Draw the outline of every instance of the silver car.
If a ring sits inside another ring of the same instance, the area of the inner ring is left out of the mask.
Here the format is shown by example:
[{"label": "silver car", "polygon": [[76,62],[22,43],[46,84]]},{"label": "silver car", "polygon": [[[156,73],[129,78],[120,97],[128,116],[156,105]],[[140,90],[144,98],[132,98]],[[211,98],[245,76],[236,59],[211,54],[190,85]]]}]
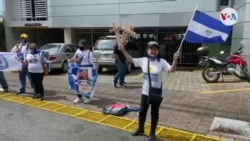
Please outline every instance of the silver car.
[{"label": "silver car", "polygon": [[[100,37],[97,41],[94,47],[94,52],[93,50],[94,58],[95,58],[97,63],[99,67],[98,71],[101,72],[103,68],[107,68],[108,69],[112,68],[116,68],[116,66],[113,52],[116,44],[117,43],[116,38],[115,36],[106,36],[104,37]],[[131,42],[129,42],[133,45],[126,47],[126,48],[128,52],[131,56],[136,58],[139,57],[139,50],[135,43]],[[127,73],[130,73],[131,69],[132,71],[133,65],[130,63],[128,63],[127,68]]]},{"label": "silver car", "polygon": [[48,43],[50,44],[46,44],[40,47],[38,50],[40,50],[44,51],[49,52],[49,60],[51,63],[51,70],[57,69],[61,69],[63,72],[67,72],[68,71],[68,67],[67,58],[69,58],[73,57],[77,49],[77,46],[73,44],[57,43]]}]

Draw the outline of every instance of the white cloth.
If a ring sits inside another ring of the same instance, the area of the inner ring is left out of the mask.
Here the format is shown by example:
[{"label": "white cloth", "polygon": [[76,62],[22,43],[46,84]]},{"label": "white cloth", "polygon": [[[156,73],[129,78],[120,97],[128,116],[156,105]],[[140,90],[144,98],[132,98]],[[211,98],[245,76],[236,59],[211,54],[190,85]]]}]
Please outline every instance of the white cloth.
[{"label": "white cloth", "polygon": [[16,44],[11,50],[11,52],[18,52],[17,50],[21,50],[19,52],[20,52],[24,53],[24,56],[27,56],[29,50],[28,47],[29,43],[24,44],[24,46],[21,42],[20,44]]},{"label": "white cloth", "polygon": [[81,60],[80,66],[81,65],[86,65],[93,64],[94,60],[93,58],[93,54],[90,50],[86,50],[82,51],[79,49],[78,48],[74,56],[77,58],[80,58]]},{"label": "white cloth", "polygon": [[[17,53],[5,52],[0,52],[0,71],[6,71],[21,70],[22,68],[22,61],[18,59]],[[23,55],[22,53],[21,55]]]},{"label": "white cloth", "polygon": [[[162,75],[163,71],[165,71],[167,72],[171,67],[169,63],[165,60],[164,59],[160,59],[160,61],[159,61],[156,59],[153,61],[150,60],[149,66],[150,72],[151,83],[152,87],[159,88],[161,88],[162,84]],[[143,75],[143,81],[142,94],[147,95],[148,95],[149,86],[148,73],[148,59],[147,57],[143,57],[141,58],[133,58],[133,60],[135,67],[140,67],[142,69]]]},{"label": "white cloth", "polygon": [[[28,62],[28,71],[32,73],[43,73],[42,59],[40,54],[38,53],[36,54],[28,54],[26,58],[26,59]],[[30,63],[29,60],[32,59],[32,60]]]}]

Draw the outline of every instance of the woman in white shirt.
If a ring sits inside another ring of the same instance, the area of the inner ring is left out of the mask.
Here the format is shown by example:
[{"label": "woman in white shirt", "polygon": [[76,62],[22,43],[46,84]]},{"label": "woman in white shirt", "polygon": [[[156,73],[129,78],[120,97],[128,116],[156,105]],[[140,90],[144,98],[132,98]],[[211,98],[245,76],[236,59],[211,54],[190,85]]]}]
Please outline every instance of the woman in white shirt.
[{"label": "woman in white shirt", "polygon": [[127,52],[124,48],[124,46],[119,47],[121,51],[122,51],[128,62],[133,63],[135,67],[139,67],[141,68],[144,75],[143,83],[141,100],[139,116],[139,128],[131,135],[136,136],[140,135],[144,133],[144,124],[146,119],[147,111],[150,104],[151,106],[151,127],[149,141],[151,141],[155,140],[156,136],[155,135],[155,131],[158,123],[159,115],[159,108],[161,104],[162,100],[162,73],[163,71],[170,72],[175,72],[177,64],[177,61],[179,57],[179,52],[177,51],[174,55],[172,66],[164,59],[160,58],[159,50],[159,46],[157,42],[153,41],[148,42],[147,51],[147,57],[137,58],[132,58]]},{"label": "woman in white shirt", "polygon": [[[80,65],[94,65],[93,53],[92,53],[89,49],[88,41],[85,39],[83,39],[79,41],[79,47],[76,52],[74,56],[70,59],[69,58],[68,62],[73,62]],[[73,103],[82,103],[80,102],[89,103],[91,101],[90,97],[85,97],[85,98],[84,100],[81,94],[77,93],[77,97],[74,101]]]},{"label": "woman in white shirt", "polygon": [[37,45],[35,43],[31,43],[29,47],[29,52],[26,57],[26,62],[24,63],[28,65],[28,71],[30,75],[32,81],[35,87],[35,92],[33,96],[33,98],[40,98],[42,101],[44,97],[44,94],[43,79],[44,75],[43,66],[45,62],[44,58],[41,55],[36,49],[37,49]]}]

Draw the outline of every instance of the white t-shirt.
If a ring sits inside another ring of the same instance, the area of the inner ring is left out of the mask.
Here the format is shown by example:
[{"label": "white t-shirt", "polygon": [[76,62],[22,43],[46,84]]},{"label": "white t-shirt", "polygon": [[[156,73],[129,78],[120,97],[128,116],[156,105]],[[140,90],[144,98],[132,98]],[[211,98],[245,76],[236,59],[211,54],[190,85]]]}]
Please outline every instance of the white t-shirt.
[{"label": "white t-shirt", "polygon": [[22,43],[15,45],[11,50],[11,52],[13,52],[17,50],[17,49],[21,51],[20,52],[24,53],[24,57],[25,56],[27,55],[29,50],[28,50],[27,46],[28,48],[29,43],[27,43],[23,45],[22,44]]},{"label": "white t-shirt", "polygon": [[93,57],[93,53],[89,50],[84,50],[82,51],[79,49],[78,48],[74,56],[77,58],[80,58],[81,59],[81,63],[79,64],[84,65],[86,65],[93,64],[94,60]]},{"label": "white t-shirt", "polygon": [[[159,88],[161,88],[162,84],[162,73],[163,71],[167,71],[169,70],[171,66],[170,65],[166,60],[162,59],[161,58],[159,62],[156,58],[154,61],[151,61],[151,59],[149,65],[150,73],[151,83],[152,87]],[[149,86],[148,73],[148,57],[144,57],[140,58],[133,58],[134,66],[136,67],[140,67],[142,69],[143,75],[143,83],[142,94],[147,95],[148,95]]]},{"label": "white t-shirt", "polygon": [[[40,53],[35,54],[31,54],[29,53],[26,57],[26,58],[28,62],[28,71],[32,73],[43,73],[42,59]],[[29,58],[30,60],[32,57],[33,61],[31,62],[29,62]]]}]

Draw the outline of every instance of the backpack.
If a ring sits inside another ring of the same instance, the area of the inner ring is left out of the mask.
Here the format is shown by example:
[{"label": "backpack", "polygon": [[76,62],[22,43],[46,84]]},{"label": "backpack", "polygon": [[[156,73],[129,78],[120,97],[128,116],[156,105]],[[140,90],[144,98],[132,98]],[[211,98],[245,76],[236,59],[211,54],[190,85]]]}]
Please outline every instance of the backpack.
[{"label": "backpack", "polygon": [[122,104],[116,103],[118,104],[110,104],[103,107],[103,114],[108,114],[117,116],[121,116],[127,113],[128,111],[129,113],[129,109],[128,105]]}]

